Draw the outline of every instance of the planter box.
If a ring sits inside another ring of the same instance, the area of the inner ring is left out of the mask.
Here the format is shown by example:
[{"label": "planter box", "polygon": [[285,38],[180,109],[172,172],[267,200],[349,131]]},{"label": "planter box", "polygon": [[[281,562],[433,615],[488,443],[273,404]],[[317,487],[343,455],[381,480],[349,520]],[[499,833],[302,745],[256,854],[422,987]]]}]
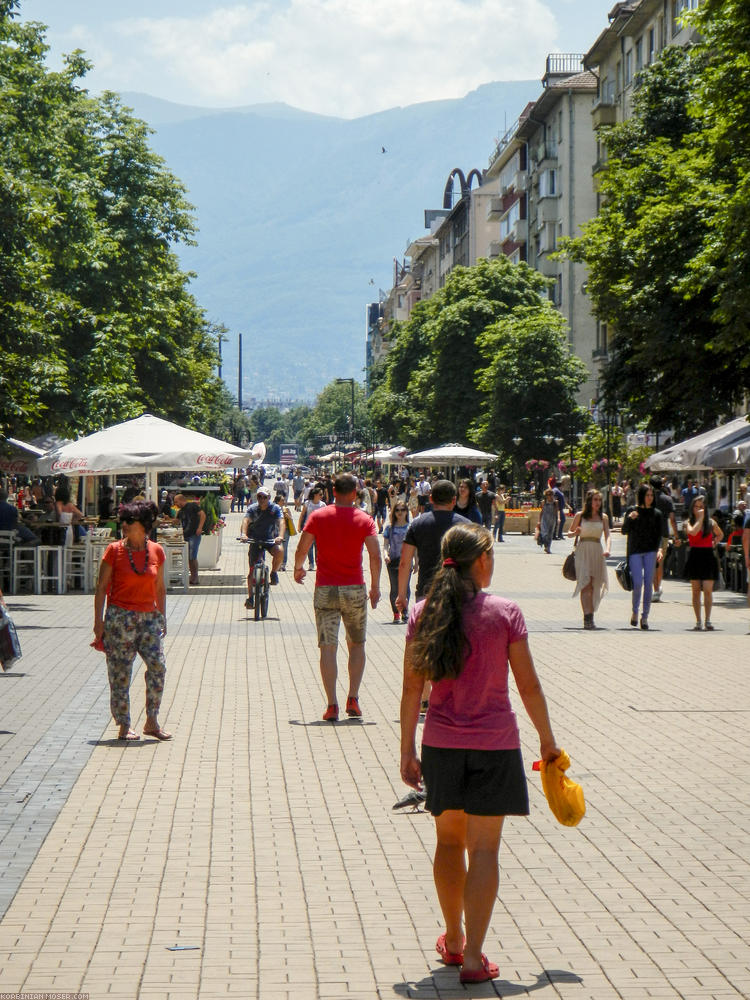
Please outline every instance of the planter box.
[{"label": "planter box", "polygon": [[503,533],[518,533],[526,535],[530,533],[529,519],[529,515],[510,515],[506,513],[506,517],[503,530]]},{"label": "planter box", "polygon": [[222,532],[218,531],[211,535],[202,536],[198,552],[198,565],[199,569],[214,569],[218,564],[221,553],[221,546]]}]

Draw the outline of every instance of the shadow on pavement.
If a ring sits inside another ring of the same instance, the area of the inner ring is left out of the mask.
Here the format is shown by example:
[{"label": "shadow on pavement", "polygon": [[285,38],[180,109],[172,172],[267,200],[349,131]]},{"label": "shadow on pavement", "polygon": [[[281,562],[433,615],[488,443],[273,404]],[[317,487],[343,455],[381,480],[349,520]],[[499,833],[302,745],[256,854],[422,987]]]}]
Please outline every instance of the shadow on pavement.
[{"label": "shadow on pavement", "polygon": [[345,727],[352,727],[373,726],[377,724],[375,721],[364,721],[363,719],[351,718],[346,718],[333,722],[321,719],[308,722],[301,720],[290,719],[288,724],[309,727],[326,727],[330,728]]},{"label": "shadow on pavement", "polygon": [[564,970],[544,970],[538,974],[536,982],[529,986],[508,981],[500,978],[468,987],[458,983],[458,969],[439,968],[432,975],[421,980],[394,984],[393,989],[396,994],[405,998],[436,997],[436,988],[441,1000],[452,1000],[452,998],[465,998],[469,987],[473,996],[488,997],[509,997],[526,995],[530,992],[547,988],[556,984],[570,983],[583,984],[583,979],[575,973]]}]

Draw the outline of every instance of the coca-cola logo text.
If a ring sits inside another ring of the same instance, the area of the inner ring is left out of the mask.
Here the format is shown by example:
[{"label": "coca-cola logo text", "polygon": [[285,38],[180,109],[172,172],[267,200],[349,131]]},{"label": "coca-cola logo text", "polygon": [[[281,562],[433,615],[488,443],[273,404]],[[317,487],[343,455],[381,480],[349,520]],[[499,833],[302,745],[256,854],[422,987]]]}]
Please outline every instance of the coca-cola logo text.
[{"label": "coca-cola logo text", "polygon": [[51,468],[53,472],[65,470],[71,470],[84,469],[88,468],[88,458],[79,458],[77,459],[58,459],[53,462]]},{"label": "coca-cola logo text", "polygon": [[29,465],[28,461],[22,460],[5,460],[0,457],[0,470],[8,474],[27,474],[29,470]]},{"label": "coca-cola logo text", "polygon": [[234,464],[235,460],[232,456],[224,454],[220,454],[216,455],[197,455],[196,464],[201,465],[207,465],[230,466]]}]

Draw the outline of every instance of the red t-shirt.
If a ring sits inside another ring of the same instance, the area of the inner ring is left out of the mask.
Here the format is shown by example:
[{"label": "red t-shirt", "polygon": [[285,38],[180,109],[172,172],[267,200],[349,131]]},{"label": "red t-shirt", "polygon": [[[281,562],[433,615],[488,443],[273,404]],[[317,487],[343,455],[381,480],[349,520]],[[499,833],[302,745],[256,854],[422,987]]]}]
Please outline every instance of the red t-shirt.
[{"label": "red t-shirt", "polygon": [[377,534],[374,519],[362,509],[333,504],[312,512],[305,521],[304,532],[314,535],[317,551],[316,586],[340,586],[364,584],[362,560],[362,549],[366,538]]},{"label": "red t-shirt", "polygon": [[146,557],[146,551],[130,551],[137,573],[131,567],[127,549],[122,540],[108,545],[102,559],[112,567],[112,576],[108,596],[108,603],[127,610],[148,612],[158,610],[156,602],[156,583],[159,567],[165,562],[165,554],[162,546],[147,540],[148,566],[143,574]]}]

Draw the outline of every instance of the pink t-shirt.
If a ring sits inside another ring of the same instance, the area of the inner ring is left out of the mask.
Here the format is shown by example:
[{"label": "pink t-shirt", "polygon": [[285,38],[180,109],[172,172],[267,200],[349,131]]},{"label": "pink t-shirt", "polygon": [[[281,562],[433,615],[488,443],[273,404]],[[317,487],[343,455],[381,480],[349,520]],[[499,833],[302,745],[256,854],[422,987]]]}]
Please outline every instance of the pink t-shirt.
[{"label": "pink t-shirt", "polygon": [[316,541],[317,557],[316,586],[343,586],[364,584],[362,560],[362,550],[366,537],[377,534],[374,519],[362,509],[333,504],[314,511],[306,519],[303,530],[313,535]]},{"label": "pink t-shirt", "polygon": [[[508,648],[510,643],[526,639],[528,634],[522,612],[517,603],[481,591],[464,605],[464,628],[472,646],[460,676],[455,679],[446,679],[433,683],[423,733],[423,744],[434,747],[488,750],[515,749],[520,747],[519,733],[515,714],[511,707],[508,690]],[[424,604],[422,600],[411,610],[407,631],[407,640],[412,639]]]}]

